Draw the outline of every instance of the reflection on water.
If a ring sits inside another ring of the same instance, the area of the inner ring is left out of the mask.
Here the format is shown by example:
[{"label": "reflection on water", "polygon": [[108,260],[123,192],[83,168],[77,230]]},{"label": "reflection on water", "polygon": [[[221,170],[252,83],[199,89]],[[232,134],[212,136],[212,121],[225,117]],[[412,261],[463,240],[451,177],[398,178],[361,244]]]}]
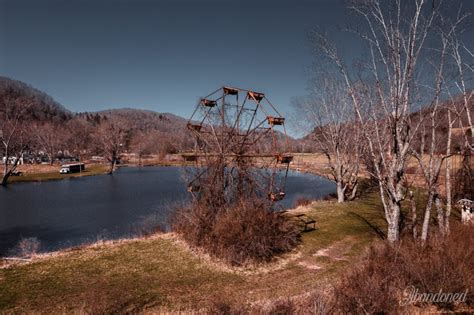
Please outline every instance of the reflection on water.
[{"label": "reflection on water", "polygon": [[[94,176],[38,183],[22,183],[11,185],[5,188],[0,187],[0,256],[5,255],[23,238],[36,237],[41,243],[41,250],[48,251],[103,239],[130,237],[152,230],[158,225],[167,226],[167,221],[174,205],[181,203],[188,197],[182,177],[182,170],[177,167],[150,167],[146,168],[122,168],[112,175]],[[318,198],[333,192],[335,188],[334,184],[323,178],[313,175],[290,172],[286,184],[286,197],[281,203],[282,208],[290,208],[299,197]]]}]

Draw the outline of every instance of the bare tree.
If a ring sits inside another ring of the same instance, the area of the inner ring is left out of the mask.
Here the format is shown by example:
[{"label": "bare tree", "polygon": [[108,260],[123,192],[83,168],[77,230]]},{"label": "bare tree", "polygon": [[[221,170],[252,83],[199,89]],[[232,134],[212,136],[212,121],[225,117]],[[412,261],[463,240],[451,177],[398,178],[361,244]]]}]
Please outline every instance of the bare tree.
[{"label": "bare tree", "polygon": [[[460,173],[461,181],[457,185],[463,187],[463,194],[467,194],[466,198],[473,198],[472,193],[472,177],[472,167],[469,159],[474,149],[474,127],[473,123],[474,99],[474,90],[468,88],[467,82],[471,81],[474,73],[473,62],[474,54],[463,41],[459,35],[464,29],[458,26],[461,22],[453,23],[453,27],[461,28],[461,32],[452,32],[449,34],[451,47],[450,52],[451,57],[454,61],[456,70],[452,80],[453,85],[452,89],[461,95],[461,106],[455,107],[460,129],[463,133],[464,138],[463,157],[463,161],[462,170],[456,170]],[[460,6],[458,13],[458,20],[467,20],[473,13],[463,13]],[[446,176],[450,179],[450,173]]]},{"label": "bare tree", "polygon": [[[422,120],[413,115],[418,106],[430,99],[437,99],[439,92],[436,88],[424,89],[420,74],[425,71],[424,63],[430,55],[432,42],[439,46],[439,41],[435,40],[438,30],[433,26],[440,18],[440,6],[428,4],[427,0],[416,0],[412,2],[372,0],[355,2],[350,7],[363,22],[360,27],[351,29],[367,44],[367,57],[362,70],[355,74],[352,67],[346,65],[335,46],[320,34],[316,34],[317,43],[321,52],[333,62],[344,81],[367,144],[370,158],[374,167],[372,176],[378,181],[381,199],[388,227],[387,237],[390,242],[398,242],[400,235],[401,205],[407,194],[405,173],[410,154],[411,145]],[[420,94],[421,89],[427,92]]]},{"label": "bare tree", "polygon": [[[458,115],[462,118],[464,117],[467,122],[467,126],[463,123],[464,119],[460,119],[461,128],[464,129],[470,130],[470,137],[468,132],[465,133],[466,147],[467,145],[471,151],[474,147],[474,133],[473,116],[474,107],[471,105],[474,98],[474,91],[467,88],[466,82],[472,78],[474,71],[473,62],[474,53],[469,50],[463,42],[459,39],[458,32],[453,31],[448,34],[451,46],[451,56],[455,63],[456,69],[456,74],[453,79],[454,85],[457,90],[462,96],[462,110],[458,111]],[[463,21],[473,15],[470,13],[464,13],[462,16],[459,10],[458,16],[458,20],[454,23],[453,28],[455,28]]]},{"label": "bare tree", "polygon": [[19,163],[28,144],[28,139],[26,135],[26,126],[22,120],[23,115],[30,105],[29,101],[19,97],[12,91],[7,91],[2,98],[2,104],[0,104],[0,138],[2,146],[0,152],[0,158],[2,158],[3,169],[3,173],[1,181],[1,185],[7,185],[9,177],[14,173]]},{"label": "bare tree", "polygon": [[[425,242],[427,239],[432,206],[435,202],[438,213],[438,219],[441,229],[444,233],[444,215],[440,209],[439,184],[439,179],[444,161],[448,156],[439,154],[440,142],[439,135],[440,98],[443,87],[446,53],[448,42],[446,36],[441,36],[441,42],[439,51],[434,51],[433,54],[439,54],[432,63],[436,73],[434,85],[434,98],[431,103],[430,106],[420,112],[421,115],[420,119],[428,119],[427,123],[421,122],[421,136],[419,150],[412,146],[412,152],[414,156],[418,161],[423,175],[428,193],[424,214],[421,235],[421,241]],[[450,143],[451,132],[449,130],[447,143]],[[448,128],[452,129],[452,123]],[[428,143],[426,146],[426,139],[428,139]]]},{"label": "bare tree", "polygon": [[75,119],[71,119],[67,124],[65,128],[66,130],[66,140],[67,148],[75,155],[81,159],[81,155],[87,153],[87,151],[92,149],[91,147],[93,132],[93,126],[88,122],[84,119],[80,117],[76,117]]},{"label": "bare tree", "polygon": [[[440,56],[431,63],[436,72],[434,88],[435,96],[430,106],[424,110],[427,117],[428,123],[423,125],[419,152],[415,153],[424,177],[428,194],[422,228],[421,242],[427,241],[432,204],[436,207],[439,230],[440,234],[448,234],[450,229],[450,218],[452,205],[451,184],[451,171],[452,165],[450,157],[452,153],[451,149],[452,143],[453,127],[458,121],[463,131],[463,112],[469,125],[471,123],[469,103],[473,94],[467,92],[465,80],[472,75],[472,68],[466,66],[466,54],[459,53],[459,48],[464,46],[458,38],[458,33],[464,32],[464,23],[470,17],[472,13],[463,13],[461,6],[454,20],[442,19],[439,25],[439,49],[432,50],[432,54]],[[442,192],[439,188],[443,162],[445,165],[445,204],[443,204]],[[442,93],[449,96],[441,107],[440,98]],[[451,91],[460,92],[460,101],[453,97]],[[466,149],[469,150],[469,140],[466,135]],[[472,55],[467,54],[467,58],[472,60]],[[425,138],[428,142],[425,152]],[[442,131],[447,128],[446,136]]]},{"label": "bare tree", "polygon": [[136,131],[131,138],[130,143],[130,147],[131,151],[135,153],[138,158],[138,165],[142,167],[142,159],[145,155],[149,154],[154,151],[158,151],[158,144],[161,138],[157,137],[158,132],[150,132],[146,133],[142,131]]},{"label": "bare tree", "polygon": [[59,151],[64,145],[65,133],[65,129],[56,124],[52,122],[46,122],[44,123],[35,123],[32,129],[37,147],[46,154],[49,160],[49,164],[53,165],[55,159]]},{"label": "bare tree", "polygon": [[362,147],[360,144],[361,134],[360,129],[354,115],[354,109],[342,83],[332,76],[326,74],[323,78],[312,84],[312,94],[306,98],[295,100],[293,105],[299,118],[299,122],[306,120],[312,130],[311,137],[317,143],[317,147],[326,157],[331,176],[336,185],[338,202],[341,203],[348,199],[351,200],[355,198],[357,190],[360,160],[360,154]]},{"label": "bare tree", "polygon": [[109,174],[112,174],[116,169],[117,162],[118,162],[123,151],[126,147],[128,140],[129,132],[125,125],[124,121],[118,118],[110,118],[103,119],[97,127],[97,131],[96,132],[98,144],[100,146],[100,150],[106,155],[106,157],[110,164]]}]

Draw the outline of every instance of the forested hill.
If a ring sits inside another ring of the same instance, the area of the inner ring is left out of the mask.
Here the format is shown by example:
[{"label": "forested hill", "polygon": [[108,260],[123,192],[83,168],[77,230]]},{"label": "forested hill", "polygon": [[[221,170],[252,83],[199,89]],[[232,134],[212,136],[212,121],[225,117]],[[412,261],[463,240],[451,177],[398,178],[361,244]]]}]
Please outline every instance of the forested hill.
[{"label": "forested hill", "polygon": [[166,131],[177,131],[184,127],[187,120],[179,116],[169,113],[160,113],[148,110],[134,109],[130,108],[116,109],[111,109],[97,112],[75,113],[67,109],[61,104],[45,93],[23,82],[0,76],[0,111],[4,111],[8,108],[9,111],[22,112],[22,121],[34,121],[39,123],[50,122],[62,122],[70,120],[76,117],[87,117],[92,120],[98,117],[109,117],[118,118],[127,121],[127,125],[131,128],[143,131],[153,130]]},{"label": "forested hill", "polygon": [[179,133],[183,131],[187,122],[187,119],[181,117],[170,113],[160,113],[148,110],[135,109],[131,108],[123,108],[119,109],[111,109],[97,112],[96,114],[102,116],[111,117],[127,121],[128,124],[136,129],[144,132],[146,131],[155,130],[165,132],[172,132]]},{"label": "forested hill", "polygon": [[[112,109],[96,112],[89,112],[75,113],[69,110],[45,93],[23,82],[0,76],[0,130],[6,134],[13,132],[12,145],[21,149],[26,147],[29,152],[46,152],[50,160],[54,160],[60,152],[80,152],[84,155],[104,154],[108,153],[107,145],[111,145],[115,142],[124,144],[123,150],[131,152],[139,150],[140,154],[173,153],[190,148],[192,144],[186,136],[186,119],[169,113],[158,113],[152,111],[128,108],[122,109]],[[0,146],[0,157],[5,154],[3,146]]]},{"label": "forested hill", "polygon": [[70,119],[74,114],[57,102],[50,96],[43,92],[23,82],[0,76],[0,110],[5,111],[8,107],[9,111],[22,112],[22,120],[26,121],[30,120],[41,121],[49,121],[53,120],[58,121],[62,121]]},{"label": "forested hill", "polygon": [[[72,112],[48,95],[23,82],[0,76],[0,122],[8,116],[12,117],[21,112],[21,121],[25,123],[24,128],[33,128],[32,134],[39,138],[47,134],[60,134],[55,141],[57,145],[48,145],[52,147],[65,146],[60,143],[68,143],[68,139],[82,139],[82,147],[91,151],[91,143],[101,135],[105,135],[103,129],[109,124],[115,124],[126,131],[126,139],[122,139],[124,143],[130,144],[130,151],[135,146],[151,153],[166,151],[173,152],[192,149],[193,142],[186,132],[187,119],[170,113],[161,113],[148,110],[129,108],[111,109],[94,112]],[[297,140],[289,138],[289,143],[293,151],[297,148],[298,144]],[[278,137],[283,137],[283,133],[277,132]],[[44,147],[43,143],[38,147]]]}]

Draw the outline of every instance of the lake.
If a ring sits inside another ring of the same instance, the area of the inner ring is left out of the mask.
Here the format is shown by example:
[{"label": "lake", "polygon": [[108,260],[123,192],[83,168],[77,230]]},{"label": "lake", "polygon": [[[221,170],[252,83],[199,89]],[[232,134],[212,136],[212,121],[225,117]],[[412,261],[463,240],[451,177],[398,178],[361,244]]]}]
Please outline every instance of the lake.
[{"label": "lake", "polygon": [[[157,167],[135,168],[122,168],[112,175],[105,175],[75,178],[55,181],[24,183],[13,184],[7,187],[0,187],[0,257],[12,254],[15,247],[21,239],[34,237],[40,241],[40,251],[50,251],[105,239],[112,239],[137,236],[159,225],[166,225],[174,205],[189,197],[182,174],[182,167]],[[286,198],[279,203],[281,208],[291,208],[296,200],[302,197],[316,199],[335,192],[335,185],[327,179],[318,176],[290,171],[286,183]]]}]

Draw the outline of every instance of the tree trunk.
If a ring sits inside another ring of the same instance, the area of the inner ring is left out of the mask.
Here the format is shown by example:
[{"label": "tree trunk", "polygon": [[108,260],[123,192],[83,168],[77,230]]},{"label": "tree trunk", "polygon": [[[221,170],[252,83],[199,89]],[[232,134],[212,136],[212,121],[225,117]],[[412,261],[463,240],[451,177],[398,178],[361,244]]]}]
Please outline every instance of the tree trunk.
[{"label": "tree trunk", "polygon": [[449,223],[451,212],[452,203],[451,174],[451,158],[446,159],[446,209],[444,221],[445,227],[445,234],[449,234],[450,232],[450,221]]},{"label": "tree trunk", "polygon": [[3,171],[2,180],[1,184],[3,185],[7,185],[6,184],[8,178],[7,173],[8,170],[7,169],[8,157],[6,157],[5,162],[3,164]]},{"label": "tree trunk", "polygon": [[344,194],[344,190],[340,181],[339,180],[336,184],[337,188],[337,195],[338,203],[343,203],[345,198]]},{"label": "tree trunk", "polygon": [[[388,224],[387,235],[387,239],[391,244],[398,242],[400,239],[400,211],[401,207],[400,202],[395,201],[389,199],[387,203],[384,207],[386,212],[386,219]],[[381,201],[385,203],[384,200]]]},{"label": "tree trunk", "polygon": [[441,200],[438,194],[436,194],[434,198],[434,201],[437,212],[438,225],[440,234],[443,235],[444,235],[445,229],[444,214],[443,209],[441,204]]},{"label": "tree trunk", "polygon": [[6,186],[7,185],[8,177],[9,177],[8,170],[8,164],[9,154],[8,145],[5,145],[5,159],[3,162],[3,172],[1,184],[2,186]]},{"label": "tree trunk", "polygon": [[19,160],[20,159],[16,159],[13,165],[8,170],[8,155],[4,163],[4,170],[1,183],[2,186],[6,186],[8,184],[8,180],[12,173],[16,168],[18,164]]},{"label": "tree trunk", "polygon": [[352,188],[351,194],[349,198],[350,201],[354,200],[356,198],[357,194],[358,185],[358,181],[356,181],[356,182]]},{"label": "tree trunk", "polygon": [[416,203],[414,199],[414,196],[412,191],[410,191],[410,200],[412,216],[412,231],[413,239],[416,240],[417,240],[418,236],[417,225],[417,210]]},{"label": "tree trunk", "polygon": [[425,210],[424,218],[422,228],[421,239],[422,243],[425,243],[427,239],[428,236],[429,224],[431,213],[432,204],[433,200],[433,192],[430,192],[428,196],[427,204]]},{"label": "tree trunk", "polygon": [[109,175],[113,173],[115,171],[117,160],[118,155],[116,150],[114,150],[111,155],[110,164]]},{"label": "tree trunk", "polygon": [[387,240],[391,243],[395,243],[399,241],[400,237],[400,207],[398,204],[394,204],[390,206],[392,207],[391,211],[393,216],[392,217],[388,222]]},{"label": "tree trunk", "polygon": [[444,234],[447,235],[450,233],[450,227],[449,223],[451,212],[452,201],[451,176],[451,158],[450,156],[451,152],[452,130],[452,125],[451,112],[452,111],[448,110],[448,136],[446,148],[446,158],[447,156],[446,163],[445,183],[446,195],[446,210],[444,214]]},{"label": "tree trunk", "polygon": [[2,186],[6,186],[8,181],[9,175],[7,172],[4,172],[2,178],[1,184]]},{"label": "tree trunk", "polygon": [[112,158],[110,165],[109,173],[108,173],[109,175],[113,173],[115,171],[116,163],[116,159],[114,158]]}]

